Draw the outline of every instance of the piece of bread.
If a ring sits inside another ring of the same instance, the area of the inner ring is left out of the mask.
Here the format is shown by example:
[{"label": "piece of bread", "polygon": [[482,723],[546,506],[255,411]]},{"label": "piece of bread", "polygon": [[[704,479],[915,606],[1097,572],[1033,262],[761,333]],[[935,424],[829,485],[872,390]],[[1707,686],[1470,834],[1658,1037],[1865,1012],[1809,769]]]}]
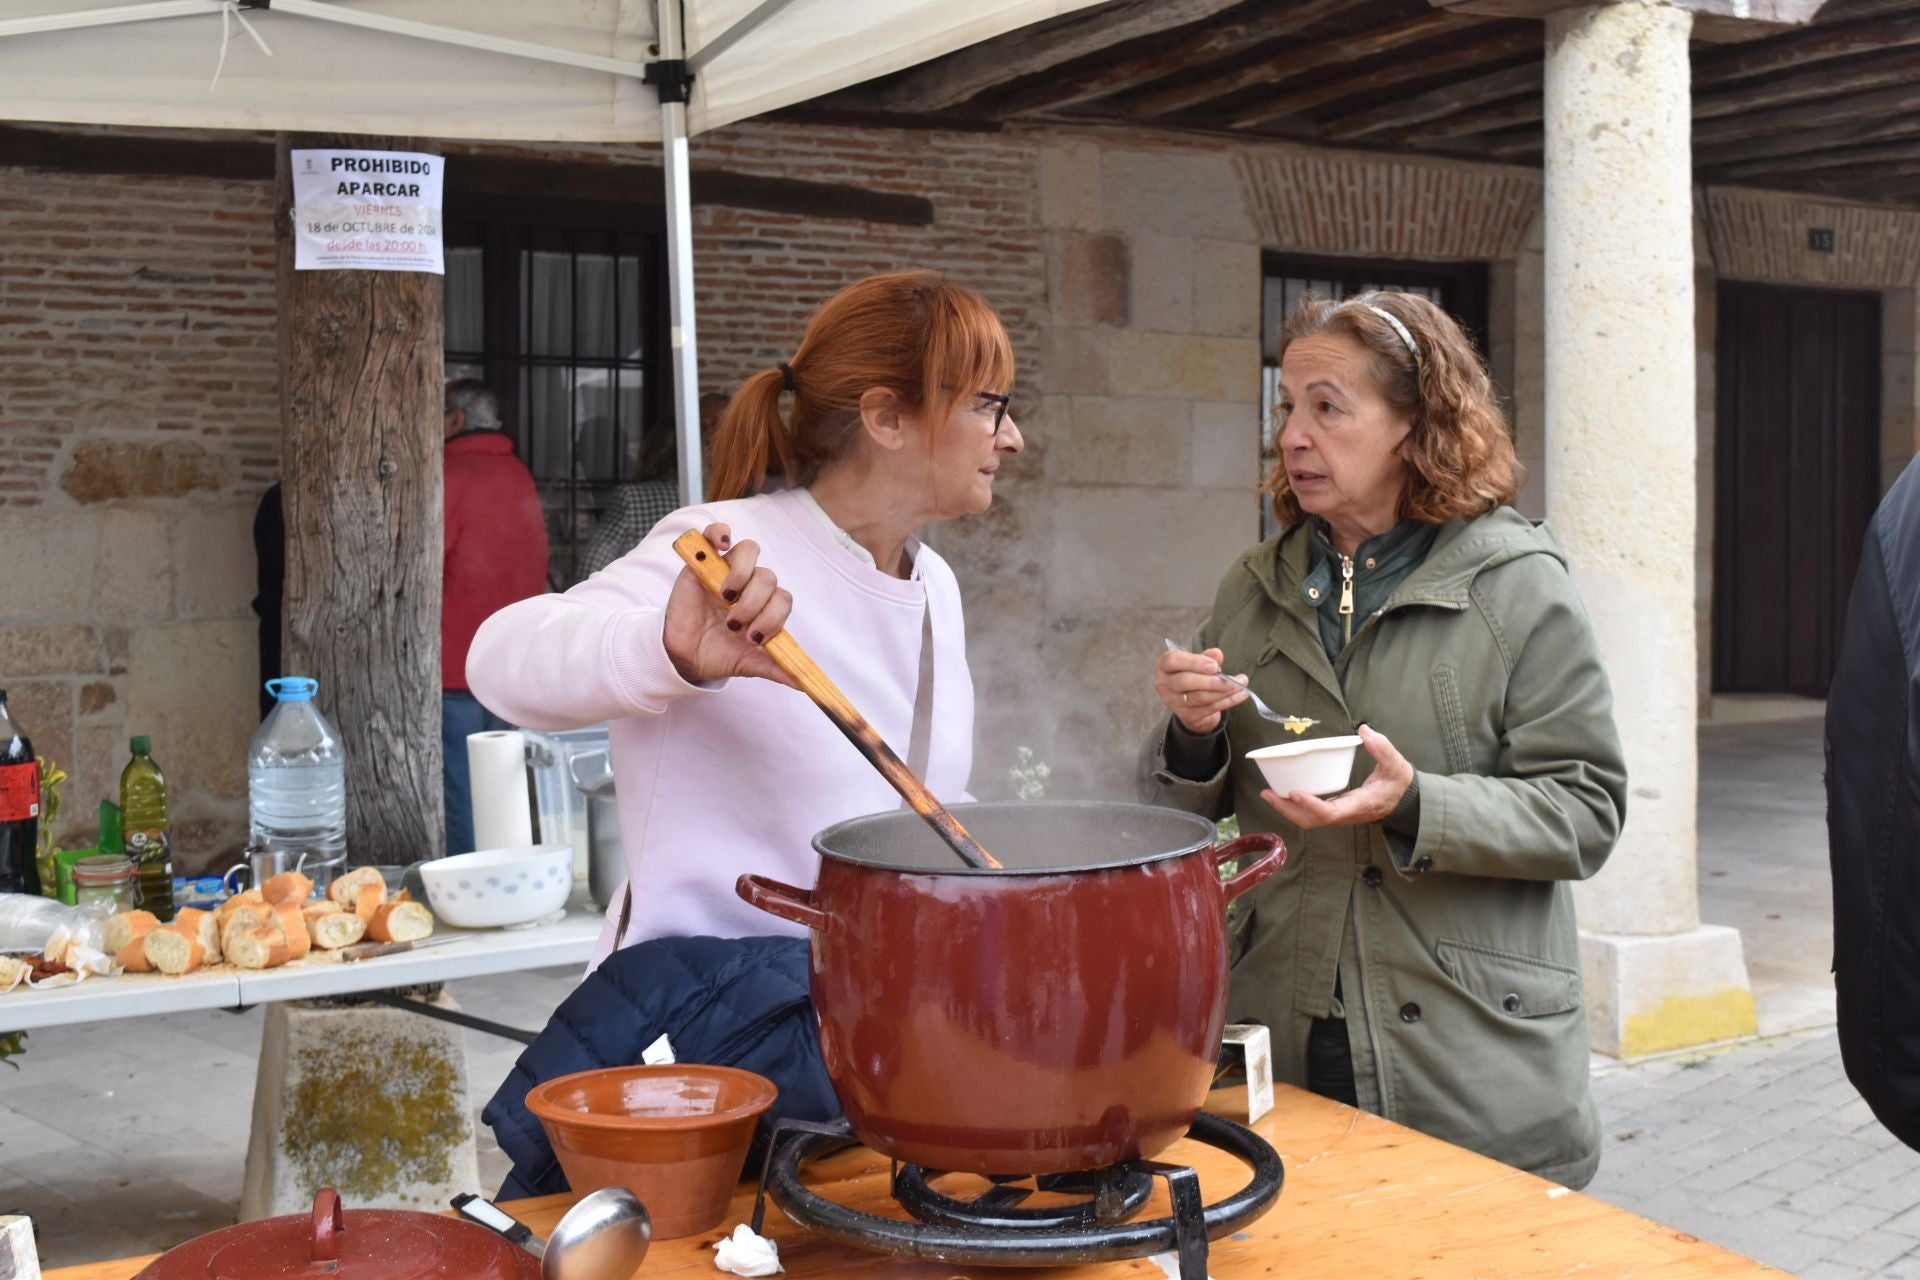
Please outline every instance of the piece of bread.
[{"label": "piece of bread", "polygon": [[396,901],[384,904],[375,911],[367,926],[367,937],[374,942],[418,941],[431,935],[435,920],[427,908],[417,903]]},{"label": "piece of bread", "polygon": [[0,954],[0,994],[26,982],[32,971],[32,966],[22,959],[12,956]]},{"label": "piece of bread", "polygon": [[163,974],[180,975],[199,969],[205,961],[206,950],[199,939],[198,924],[175,922],[151,931],[142,939],[147,962]]},{"label": "piece of bread", "polygon": [[115,954],[114,962],[128,973],[141,973],[150,972],[152,968],[146,954],[143,936],[130,942],[120,951]]},{"label": "piece of bread", "polygon": [[242,909],[263,907],[267,905],[263,894],[256,890],[248,890],[228,898],[216,908],[215,913],[219,929],[224,932],[228,922],[234,913]]},{"label": "piece of bread", "polygon": [[310,938],[304,917],[297,905],[283,905],[275,908],[282,933],[286,936],[289,960],[299,959],[307,953],[310,947]]},{"label": "piece of bread", "polygon": [[332,881],[328,889],[328,898],[348,909],[354,909],[361,885],[377,886],[384,900],[385,890],[385,879],[377,869],[370,867],[359,867]]},{"label": "piece of bread", "polygon": [[281,931],[281,921],[278,912],[263,906],[242,906],[226,916],[220,926],[218,942],[222,958],[232,962],[233,939],[237,936],[243,937],[256,929],[264,929],[276,933]]},{"label": "piece of bread", "polygon": [[384,882],[378,885],[363,882],[357,889],[353,905],[354,913],[370,924],[375,913],[383,904],[385,900]]},{"label": "piece of bread", "polygon": [[108,954],[116,955],[146,933],[159,926],[160,922],[151,912],[140,910],[117,913],[110,917],[106,923],[104,949]]},{"label": "piece of bread", "polygon": [[261,888],[267,902],[274,905],[297,904],[304,902],[312,895],[314,881],[297,871],[286,871],[269,878]]},{"label": "piece of bread", "polygon": [[213,914],[199,908],[182,908],[176,914],[173,924],[177,926],[184,925],[193,931],[193,935],[205,950],[205,965],[220,963],[221,956],[219,939],[220,929]]},{"label": "piece of bread", "polygon": [[303,902],[300,907],[303,917],[310,922],[318,917],[346,913],[341,904],[326,899]]},{"label": "piece of bread", "polygon": [[332,914],[314,916],[308,919],[307,927],[313,947],[328,950],[340,948],[359,942],[365,934],[367,926],[365,921],[355,914],[337,911]]},{"label": "piece of bread", "polygon": [[222,938],[227,960],[241,968],[257,970],[275,967],[288,963],[289,953],[286,935],[278,929],[262,926],[247,930],[229,930]]}]

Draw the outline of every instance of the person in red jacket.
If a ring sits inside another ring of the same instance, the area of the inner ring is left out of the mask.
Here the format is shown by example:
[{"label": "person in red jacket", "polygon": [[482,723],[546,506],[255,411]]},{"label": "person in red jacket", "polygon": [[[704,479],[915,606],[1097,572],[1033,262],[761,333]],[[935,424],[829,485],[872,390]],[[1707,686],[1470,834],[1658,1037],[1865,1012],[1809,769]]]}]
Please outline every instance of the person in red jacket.
[{"label": "person in red jacket", "polygon": [[498,399],[481,381],[466,379],[449,382],[445,390],[445,520],[441,638],[442,650],[444,790],[448,855],[474,851],[467,737],[473,733],[512,727],[481,704],[468,688],[466,665],[468,649],[481,623],[496,610],[547,590],[548,542],[541,504],[531,473],[515,454],[513,442],[503,431]]}]

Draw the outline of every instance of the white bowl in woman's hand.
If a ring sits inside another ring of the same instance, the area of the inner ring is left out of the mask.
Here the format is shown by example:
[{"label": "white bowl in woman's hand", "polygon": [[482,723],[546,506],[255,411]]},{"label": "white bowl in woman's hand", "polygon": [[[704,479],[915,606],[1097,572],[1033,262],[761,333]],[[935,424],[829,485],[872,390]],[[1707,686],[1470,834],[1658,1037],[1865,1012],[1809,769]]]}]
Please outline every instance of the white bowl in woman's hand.
[{"label": "white bowl in woman's hand", "polygon": [[1270,789],[1283,798],[1297,791],[1313,795],[1328,795],[1349,790],[1355,753],[1362,740],[1357,735],[1315,738],[1263,747],[1246,754],[1259,767]]}]

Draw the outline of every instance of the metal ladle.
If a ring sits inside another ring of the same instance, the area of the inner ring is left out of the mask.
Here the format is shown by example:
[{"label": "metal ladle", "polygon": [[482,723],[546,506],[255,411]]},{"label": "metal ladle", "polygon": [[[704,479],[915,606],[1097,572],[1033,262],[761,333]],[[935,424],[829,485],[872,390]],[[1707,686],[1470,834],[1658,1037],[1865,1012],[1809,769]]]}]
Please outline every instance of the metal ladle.
[{"label": "metal ladle", "polygon": [[638,1270],[651,1244],[651,1221],[645,1206],[625,1187],[607,1187],[585,1196],[567,1211],[544,1242],[525,1225],[483,1197],[466,1193],[455,1197],[451,1204],[458,1213],[496,1232],[541,1259],[541,1280],[625,1280]]}]

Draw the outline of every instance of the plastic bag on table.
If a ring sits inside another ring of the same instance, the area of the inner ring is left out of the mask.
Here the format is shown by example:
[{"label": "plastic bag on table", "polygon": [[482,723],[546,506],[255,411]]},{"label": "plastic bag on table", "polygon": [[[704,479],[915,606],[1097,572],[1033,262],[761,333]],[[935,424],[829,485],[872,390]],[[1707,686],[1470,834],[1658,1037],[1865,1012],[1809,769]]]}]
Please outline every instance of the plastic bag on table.
[{"label": "plastic bag on table", "polygon": [[111,904],[100,900],[72,908],[56,900],[35,895],[0,894],[0,952],[39,951],[45,958],[63,963],[72,973],[40,981],[36,986],[63,985],[91,974],[109,974],[116,971],[112,958],[103,952],[106,922],[112,913]]}]

